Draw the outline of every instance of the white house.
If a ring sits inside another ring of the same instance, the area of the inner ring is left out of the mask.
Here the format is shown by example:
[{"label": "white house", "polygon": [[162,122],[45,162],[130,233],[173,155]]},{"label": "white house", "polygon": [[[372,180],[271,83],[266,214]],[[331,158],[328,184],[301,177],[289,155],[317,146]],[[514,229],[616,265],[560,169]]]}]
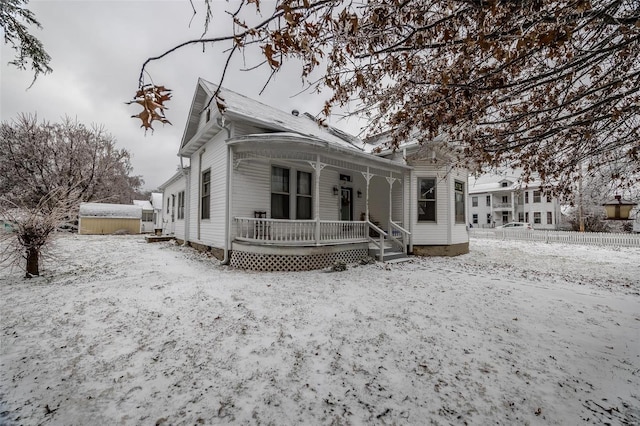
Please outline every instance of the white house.
[{"label": "white house", "polygon": [[158,192],[151,193],[150,201],[153,208],[153,225],[154,231],[162,229],[162,220],[163,198],[163,194]]},{"label": "white house", "polygon": [[133,200],[133,204],[137,206],[141,207],[142,211],[141,222],[141,233],[148,233],[153,232],[154,226],[154,208],[149,200]]},{"label": "white house", "polygon": [[178,154],[182,167],[162,187],[164,202],[162,212],[163,232],[195,247],[210,250],[213,255],[235,267],[260,270],[306,270],[326,267],[337,260],[353,262],[369,254],[370,246],[375,248],[380,259],[391,251],[421,254],[458,254],[468,252],[468,234],[466,222],[467,171],[452,169],[444,156],[423,158],[428,146],[409,145],[401,151],[372,154],[361,140],[331,127],[321,126],[310,115],[284,112],[223,88],[220,94],[227,108],[221,115],[215,105],[208,106],[217,86],[199,78]]},{"label": "white house", "polygon": [[524,184],[520,182],[520,175],[516,170],[501,174],[489,174],[483,175],[476,179],[472,177],[469,182],[468,201],[468,222],[472,227],[487,228],[503,225],[509,222],[530,222],[535,229],[546,229],[553,230],[557,229],[561,223],[561,205],[557,198],[544,195],[538,179]]}]

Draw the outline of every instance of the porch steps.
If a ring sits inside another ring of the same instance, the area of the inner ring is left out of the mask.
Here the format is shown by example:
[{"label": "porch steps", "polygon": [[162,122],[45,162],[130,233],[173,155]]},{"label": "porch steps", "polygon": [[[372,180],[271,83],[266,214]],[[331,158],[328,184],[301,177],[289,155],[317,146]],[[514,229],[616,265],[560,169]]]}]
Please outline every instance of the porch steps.
[{"label": "porch steps", "polygon": [[411,260],[412,259],[405,255],[406,256],[394,259],[392,259],[385,262],[393,264],[407,262]]},{"label": "porch steps", "polygon": [[[385,245],[385,249],[383,258],[383,262],[390,262],[397,263],[403,261],[409,260],[408,256],[405,253],[390,245]],[[369,251],[369,255],[377,260],[379,256],[379,249],[374,245],[370,245]]]},{"label": "porch steps", "polygon": [[147,243],[159,242],[170,241],[175,239],[175,236],[164,235],[160,236],[152,235],[147,235],[146,234],[145,239]]}]

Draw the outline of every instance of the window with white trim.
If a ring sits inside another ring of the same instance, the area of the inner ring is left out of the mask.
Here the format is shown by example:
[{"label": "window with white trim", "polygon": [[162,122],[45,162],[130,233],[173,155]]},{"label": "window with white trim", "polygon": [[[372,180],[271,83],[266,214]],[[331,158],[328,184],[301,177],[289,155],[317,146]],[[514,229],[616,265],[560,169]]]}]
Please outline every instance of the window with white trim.
[{"label": "window with white trim", "polygon": [[271,218],[278,219],[290,219],[290,170],[286,168],[272,166],[271,173]]},{"label": "window with white trim", "polygon": [[178,220],[184,219],[185,199],[185,191],[180,191],[178,194],[178,207],[177,216]]},{"label": "window with white trim", "polygon": [[201,219],[210,219],[211,183],[211,170],[207,169],[201,173]]},{"label": "window with white trim", "polygon": [[455,213],[455,223],[465,223],[465,202],[464,187],[464,183],[459,181],[454,181],[454,187],[455,207],[454,206]]},{"label": "window with white trim", "polygon": [[436,185],[437,182],[435,178],[418,178],[418,222],[436,222],[436,200],[437,202]]},{"label": "window with white trim", "polygon": [[312,173],[301,171],[297,171],[296,215],[296,219],[313,219],[312,181]]},{"label": "window with white trim", "polygon": [[547,212],[547,224],[551,225],[552,223],[553,225],[553,213],[551,212]]},{"label": "window with white trim", "polygon": [[472,197],[472,207],[478,207],[478,198],[479,197],[476,196]]},{"label": "window with white trim", "polygon": [[541,224],[541,212],[534,212],[534,224]]},{"label": "window with white trim", "polygon": [[533,202],[536,203],[540,203],[541,201],[541,191],[533,191]]}]

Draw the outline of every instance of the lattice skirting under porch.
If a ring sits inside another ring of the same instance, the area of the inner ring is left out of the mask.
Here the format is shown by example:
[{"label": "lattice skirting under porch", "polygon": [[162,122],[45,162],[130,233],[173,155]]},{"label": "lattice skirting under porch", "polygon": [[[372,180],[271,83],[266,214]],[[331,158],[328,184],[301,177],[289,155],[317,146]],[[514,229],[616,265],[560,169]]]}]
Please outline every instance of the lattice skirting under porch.
[{"label": "lattice skirting under porch", "polygon": [[364,248],[359,248],[341,251],[322,253],[284,254],[271,254],[247,252],[235,250],[232,251],[230,261],[231,266],[242,269],[260,271],[302,271],[320,269],[328,267],[332,265],[339,260],[349,263],[355,263],[368,256],[368,249]]}]

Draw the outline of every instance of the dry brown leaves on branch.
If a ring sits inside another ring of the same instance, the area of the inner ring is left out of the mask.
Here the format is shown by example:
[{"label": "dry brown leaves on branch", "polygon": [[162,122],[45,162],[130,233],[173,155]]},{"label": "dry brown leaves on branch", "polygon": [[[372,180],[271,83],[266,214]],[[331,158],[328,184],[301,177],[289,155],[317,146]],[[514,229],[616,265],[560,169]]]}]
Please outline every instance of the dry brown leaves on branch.
[{"label": "dry brown leaves on branch", "polygon": [[127,102],[127,104],[137,103],[144,108],[139,114],[130,116],[133,118],[139,118],[142,122],[141,127],[145,127],[145,131],[149,129],[153,130],[152,125],[153,121],[158,121],[164,124],[172,124],[166,119],[164,110],[168,108],[163,104],[171,99],[171,90],[162,86],[157,86],[152,84],[148,84],[141,87],[135,94],[134,100]]}]

